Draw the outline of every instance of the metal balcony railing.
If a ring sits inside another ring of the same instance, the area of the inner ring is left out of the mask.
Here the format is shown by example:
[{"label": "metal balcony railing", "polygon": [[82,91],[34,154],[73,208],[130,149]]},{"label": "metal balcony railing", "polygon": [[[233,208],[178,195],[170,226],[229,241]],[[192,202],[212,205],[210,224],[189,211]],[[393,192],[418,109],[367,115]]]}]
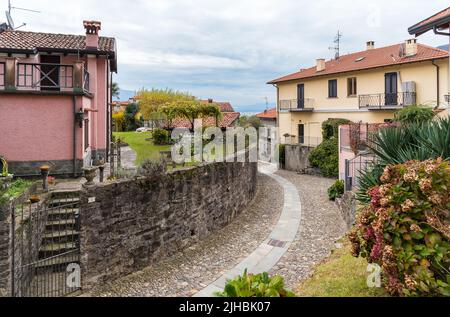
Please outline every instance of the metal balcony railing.
[{"label": "metal balcony railing", "polygon": [[280,110],[283,111],[312,111],[314,108],[314,99],[306,98],[304,99],[283,100],[280,100]]},{"label": "metal balcony railing", "polygon": [[44,63],[36,64],[38,63],[17,63],[17,87],[21,88],[25,88],[45,90],[57,90],[74,88],[73,81],[73,75],[74,69],[73,65],[48,64]]},{"label": "metal balcony railing", "polygon": [[445,101],[448,103],[450,103],[450,94],[446,95],[445,96]]},{"label": "metal balcony railing", "polygon": [[412,92],[405,92],[401,93],[383,93],[379,94],[359,95],[359,107],[362,109],[379,109],[394,108],[411,106],[416,104],[416,93]]}]

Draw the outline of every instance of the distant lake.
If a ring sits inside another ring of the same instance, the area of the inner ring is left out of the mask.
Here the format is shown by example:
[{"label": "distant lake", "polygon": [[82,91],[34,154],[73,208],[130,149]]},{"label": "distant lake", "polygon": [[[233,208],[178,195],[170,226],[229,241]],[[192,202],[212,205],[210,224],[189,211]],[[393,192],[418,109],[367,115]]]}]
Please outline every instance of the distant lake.
[{"label": "distant lake", "polygon": [[260,112],[241,112],[241,116],[254,116],[258,114]]}]

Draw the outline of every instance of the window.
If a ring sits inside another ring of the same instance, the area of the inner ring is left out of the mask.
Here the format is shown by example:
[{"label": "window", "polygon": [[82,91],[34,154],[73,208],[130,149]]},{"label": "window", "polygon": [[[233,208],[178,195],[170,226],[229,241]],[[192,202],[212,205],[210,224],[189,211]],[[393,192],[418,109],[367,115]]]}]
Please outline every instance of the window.
[{"label": "window", "polygon": [[357,78],[355,77],[351,77],[353,78],[348,78],[347,84],[348,92],[348,97],[353,97],[357,96]]},{"label": "window", "polygon": [[305,125],[303,124],[301,124],[298,126],[299,130],[299,137],[298,135],[299,144],[304,144],[305,142]]},{"label": "window", "polygon": [[337,80],[329,80],[329,98],[336,98],[338,97],[337,88]]}]

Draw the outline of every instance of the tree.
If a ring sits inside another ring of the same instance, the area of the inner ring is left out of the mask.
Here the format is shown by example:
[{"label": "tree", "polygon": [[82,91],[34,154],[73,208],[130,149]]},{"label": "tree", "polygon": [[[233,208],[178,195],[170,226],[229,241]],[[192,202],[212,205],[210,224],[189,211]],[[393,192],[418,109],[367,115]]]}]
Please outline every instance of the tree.
[{"label": "tree", "polygon": [[139,126],[139,122],[136,118],[138,113],[139,113],[139,107],[136,103],[132,103],[126,107],[124,116],[125,122],[125,129],[128,131],[135,131]]},{"label": "tree", "polygon": [[188,93],[181,92],[168,89],[153,89],[149,90],[145,89],[141,89],[137,94],[139,100],[139,104],[141,112],[145,120],[151,120],[152,116],[156,113],[160,113],[163,106],[172,105],[178,102],[187,101],[192,101],[196,99]]},{"label": "tree", "polygon": [[125,128],[125,112],[126,111],[122,110],[121,111],[113,113],[112,118],[114,122],[115,130],[115,132],[122,132]]},{"label": "tree", "polygon": [[118,99],[120,98],[120,88],[118,84],[119,83],[113,82],[112,85],[111,89],[112,91],[112,96]]},{"label": "tree", "polygon": [[259,118],[255,116],[241,116],[239,120],[239,126],[245,128],[253,127],[254,128],[258,130],[262,125],[260,118]]}]

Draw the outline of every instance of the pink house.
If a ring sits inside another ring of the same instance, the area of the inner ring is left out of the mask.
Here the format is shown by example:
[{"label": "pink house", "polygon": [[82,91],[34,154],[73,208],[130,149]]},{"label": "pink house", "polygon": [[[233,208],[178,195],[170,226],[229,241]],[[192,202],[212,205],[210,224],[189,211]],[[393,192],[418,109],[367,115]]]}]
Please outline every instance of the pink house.
[{"label": "pink house", "polygon": [[52,167],[51,175],[69,176],[78,177],[82,172],[82,168],[91,165],[94,159],[107,159],[111,137],[111,91],[112,73],[117,71],[117,58],[115,38],[99,37],[102,23],[94,21],[84,21],[86,36],[28,32],[8,30],[0,32],[0,154],[9,162],[10,172],[18,176],[31,176],[39,174],[39,166],[46,164]]}]

